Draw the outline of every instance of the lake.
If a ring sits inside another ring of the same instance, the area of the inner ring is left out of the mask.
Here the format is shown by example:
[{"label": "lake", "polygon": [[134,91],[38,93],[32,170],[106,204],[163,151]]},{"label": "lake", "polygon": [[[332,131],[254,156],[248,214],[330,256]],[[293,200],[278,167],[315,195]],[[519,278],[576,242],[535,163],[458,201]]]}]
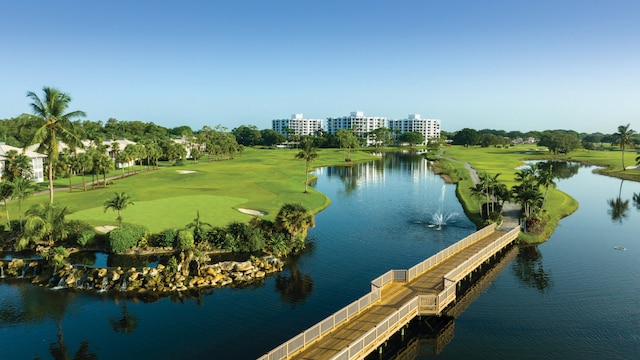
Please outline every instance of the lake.
[{"label": "lake", "polygon": [[[444,183],[430,168],[422,156],[409,154],[388,154],[379,161],[347,167],[329,167],[316,170],[318,178],[315,187],[332,199],[331,205],[316,216],[316,227],[308,232],[310,245],[304,253],[289,260],[285,271],[247,288],[223,288],[186,296],[165,298],[149,303],[126,299],[120,295],[45,289],[18,281],[0,281],[0,346],[2,358],[32,359],[62,358],[63,353],[73,358],[122,359],[254,359],[368,292],[370,281],[390,269],[408,268],[476,230],[466,217],[455,196],[455,187]],[[581,202],[578,211],[562,221],[549,241],[539,246],[522,248],[473,303],[454,320],[453,339],[437,353],[439,358],[455,359],[470,358],[635,358],[640,351],[640,236],[640,213],[631,199],[634,193],[640,193],[640,184],[605,177],[592,174],[592,168],[572,166],[558,183],[558,187]],[[451,219],[439,229],[432,226],[433,214],[441,214]]]}]

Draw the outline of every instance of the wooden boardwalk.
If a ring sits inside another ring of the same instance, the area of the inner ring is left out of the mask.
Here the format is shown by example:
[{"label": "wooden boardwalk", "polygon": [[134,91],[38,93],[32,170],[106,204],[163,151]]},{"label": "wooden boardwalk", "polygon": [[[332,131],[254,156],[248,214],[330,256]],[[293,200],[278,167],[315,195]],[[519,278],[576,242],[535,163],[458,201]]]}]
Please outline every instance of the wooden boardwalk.
[{"label": "wooden boardwalk", "polygon": [[497,230],[493,227],[482,230],[466,238],[426,260],[427,264],[419,264],[409,270],[394,270],[373,281],[371,293],[293,339],[261,358],[259,360],[288,359],[360,359],[366,356],[414,317],[418,315],[440,315],[442,310],[455,300],[456,284],[483,263],[514,241],[517,236],[518,228],[508,232]]}]

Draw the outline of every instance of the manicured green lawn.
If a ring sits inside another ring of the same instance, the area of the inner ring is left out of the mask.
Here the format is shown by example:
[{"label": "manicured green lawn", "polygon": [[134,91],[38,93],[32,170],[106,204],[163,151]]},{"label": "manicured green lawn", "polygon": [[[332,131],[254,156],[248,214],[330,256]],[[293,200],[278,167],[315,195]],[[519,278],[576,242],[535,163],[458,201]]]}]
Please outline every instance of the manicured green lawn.
[{"label": "manicured green lawn", "polygon": [[[243,154],[232,160],[213,162],[201,161],[197,164],[190,163],[180,167],[167,167],[140,173],[136,175],[116,180],[110,186],[85,192],[77,189],[70,193],[66,190],[57,191],[54,195],[54,203],[68,206],[73,213],[66,218],[84,220],[95,226],[106,225],[117,225],[117,214],[111,210],[104,212],[102,204],[116,192],[127,192],[135,203],[122,212],[123,222],[141,224],[156,232],[166,229],[184,227],[196,217],[196,211],[200,211],[201,220],[216,226],[223,226],[233,221],[249,221],[253,216],[238,212],[239,207],[267,212],[266,219],[273,219],[282,205],[289,202],[300,203],[315,213],[326,207],[331,201],[325,196],[309,186],[309,193],[304,194],[305,162],[294,158],[298,149],[260,149],[246,148]],[[335,149],[318,149],[319,157],[311,166],[345,165],[345,152]],[[48,201],[48,196],[44,194],[26,199],[22,205],[23,211],[31,205]],[[352,151],[351,159],[358,161],[377,158],[366,152]],[[11,218],[17,219],[17,202],[13,201],[8,204]],[[68,179],[57,179],[58,185],[68,185]],[[80,177],[75,175],[73,183],[79,183]],[[122,172],[114,171],[111,175],[117,175]],[[6,220],[3,211],[2,218]]]},{"label": "manicured green lawn", "polygon": [[[479,172],[484,172],[493,176],[500,174],[498,180],[506,184],[510,189],[515,183],[514,178],[518,167],[524,165],[526,160],[541,159],[549,158],[546,149],[540,149],[530,145],[522,145],[508,148],[491,148],[452,146],[445,148],[443,157],[469,163]],[[560,219],[573,213],[578,207],[577,201],[562,191],[555,189],[550,189],[544,210],[547,223],[544,233],[536,237],[522,237],[524,241],[537,242],[546,240],[551,234],[557,225]],[[458,181],[457,193],[470,217],[476,224],[480,221],[478,200],[471,195],[469,189],[473,184],[462,164],[450,162],[443,165],[453,176],[454,180]]]}]

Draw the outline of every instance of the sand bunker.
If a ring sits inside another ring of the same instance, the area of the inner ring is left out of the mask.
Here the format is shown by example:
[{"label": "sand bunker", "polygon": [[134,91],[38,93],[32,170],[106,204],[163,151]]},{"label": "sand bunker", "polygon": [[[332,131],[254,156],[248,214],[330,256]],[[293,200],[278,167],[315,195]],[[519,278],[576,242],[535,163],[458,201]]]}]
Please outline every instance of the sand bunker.
[{"label": "sand bunker", "polygon": [[238,208],[238,212],[239,211],[246,214],[257,216],[263,216],[267,215],[267,212],[260,211],[258,210],[246,209],[242,208]]},{"label": "sand bunker", "polygon": [[108,233],[109,231],[114,229],[118,227],[116,226],[98,226],[94,228],[96,229],[96,230],[103,233]]},{"label": "sand bunker", "polygon": [[175,171],[179,173],[180,174],[189,174],[194,173],[197,171],[189,170],[177,170]]}]

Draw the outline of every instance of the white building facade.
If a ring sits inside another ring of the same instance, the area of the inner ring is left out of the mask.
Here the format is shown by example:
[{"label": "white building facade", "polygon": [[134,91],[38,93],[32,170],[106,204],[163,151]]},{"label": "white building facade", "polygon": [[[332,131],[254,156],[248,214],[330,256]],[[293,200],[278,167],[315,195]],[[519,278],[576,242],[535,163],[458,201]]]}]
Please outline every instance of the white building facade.
[{"label": "white building facade", "polygon": [[44,160],[46,159],[47,155],[26,149],[23,149],[7,145],[4,143],[0,143],[0,180],[5,166],[5,161],[8,160],[7,153],[12,150],[16,151],[19,154],[23,154],[31,159],[32,171],[32,175],[31,180],[39,183],[44,181]]},{"label": "white building facade", "polygon": [[290,119],[276,119],[272,120],[272,129],[277,132],[286,136],[289,136],[287,129],[289,129],[289,133],[301,136],[316,135],[318,132],[323,130],[323,119],[305,119],[303,114],[292,114]]},{"label": "white building facade", "polygon": [[430,139],[436,138],[440,138],[441,128],[441,119],[422,119],[420,114],[410,114],[407,119],[393,120],[389,120],[389,128],[391,129],[392,133],[397,132],[403,133],[408,132],[418,132],[424,135],[425,141],[422,145],[427,144]]},{"label": "white building facade", "polygon": [[355,135],[365,140],[367,145],[371,145],[375,143],[375,140],[373,136],[368,134],[372,131],[379,128],[385,127],[387,121],[385,117],[364,116],[364,113],[360,111],[354,111],[349,116],[337,117],[330,117],[326,119],[326,131],[330,134],[336,134],[337,131],[341,129],[354,130]]}]

